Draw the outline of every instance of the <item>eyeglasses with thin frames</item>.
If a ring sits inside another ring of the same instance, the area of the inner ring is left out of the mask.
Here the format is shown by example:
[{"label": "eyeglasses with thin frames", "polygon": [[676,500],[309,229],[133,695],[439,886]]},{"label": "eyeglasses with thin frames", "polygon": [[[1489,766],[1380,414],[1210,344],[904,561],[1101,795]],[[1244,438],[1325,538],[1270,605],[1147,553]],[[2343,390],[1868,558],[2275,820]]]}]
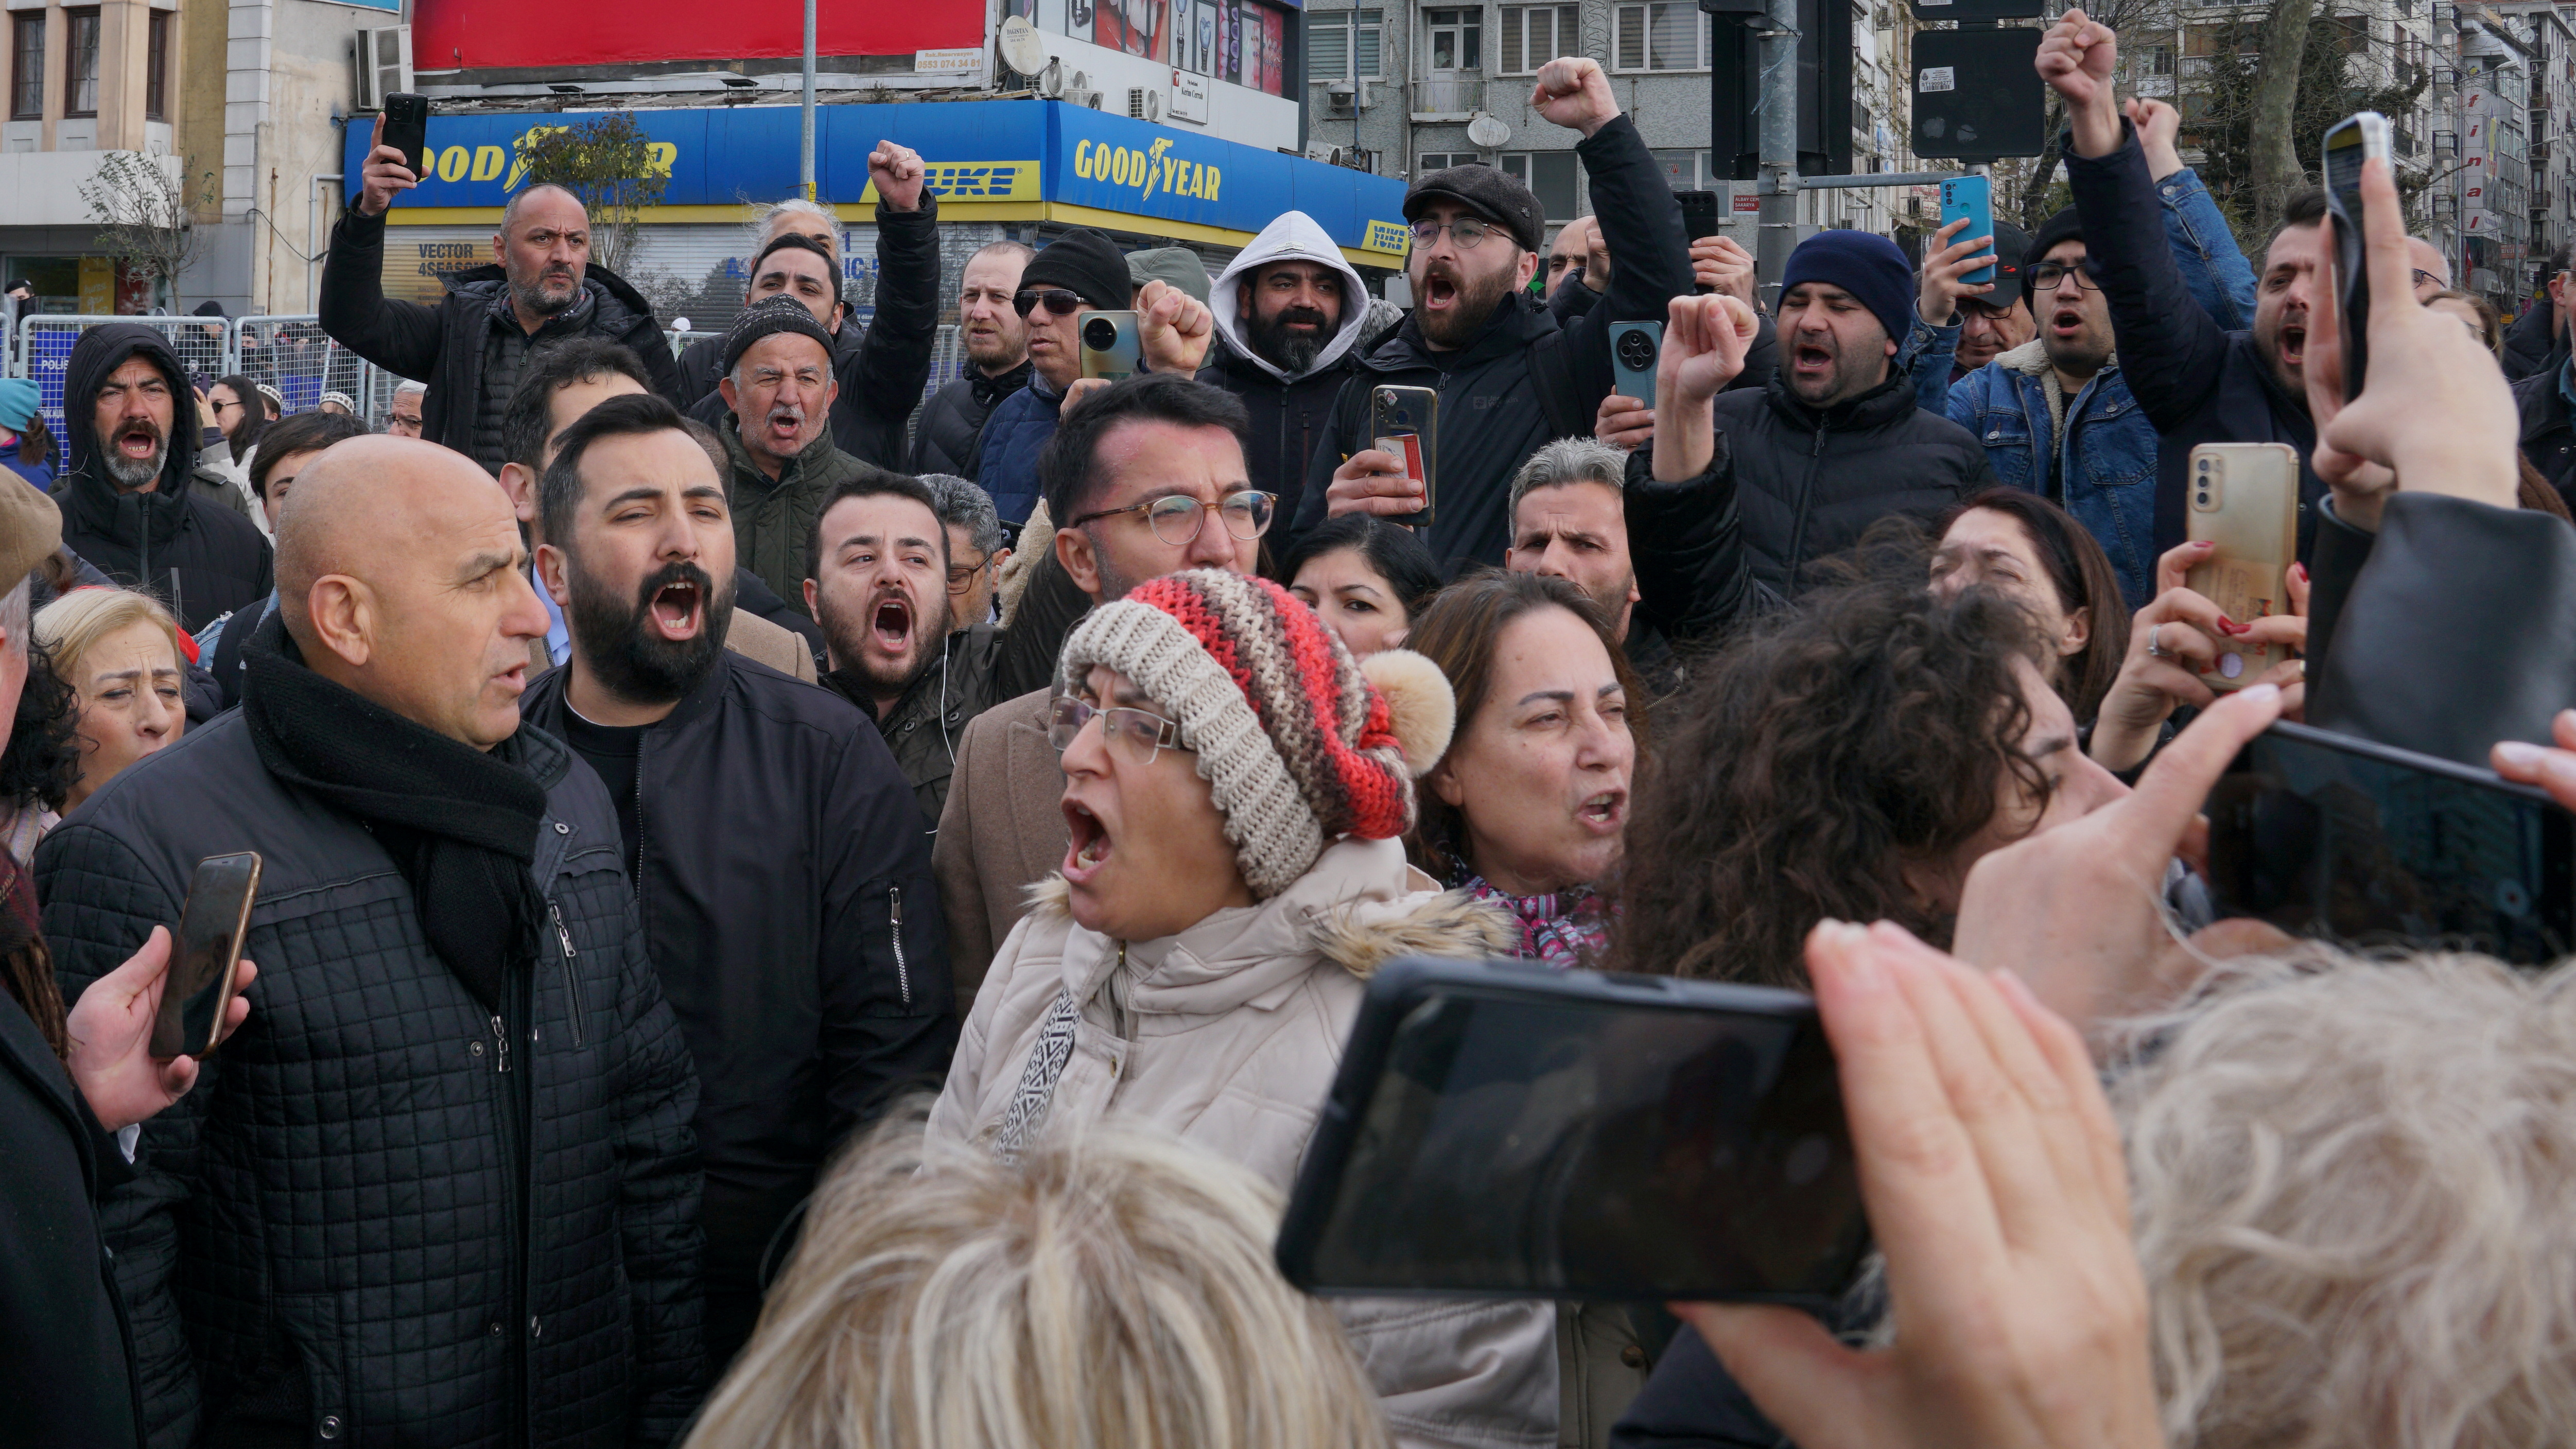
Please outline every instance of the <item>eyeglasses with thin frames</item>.
[{"label": "eyeglasses with thin frames", "polygon": [[1475,217],[1460,217],[1449,222],[1419,221],[1412,224],[1412,235],[1415,246],[1426,248],[1435,245],[1441,232],[1445,227],[1456,246],[1462,250],[1473,250],[1498,228]]},{"label": "eyeglasses with thin frames", "polygon": [[[1141,503],[1077,516],[1065,526],[1078,527],[1089,522],[1127,514],[1142,513],[1158,539],[1169,546],[1185,546],[1196,539],[1205,525],[1206,504],[1185,495],[1171,495]],[[1227,494],[1216,507],[1228,534],[1237,539],[1249,541],[1261,537],[1273,521],[1276,495],[1249,489]]]},{"label": "eyeglasses with thin frames", "polygon": [[962,595],[970,591],[972,581],[975,575],[990,563],[992,556],[988,555],[983,559],[971,564],[952,565],[947,568],[947,588],[950,595]]},{"label": "eyeglasses with thin frames", "polygon": [[1162,751],[1196,753],[1179,742],[1178,723],[1142,709],[1129,707],[1098,708],[1069,693],[1052,704],[1046,738],[1061,755],[1094,716],[1102,721],[1105,738],[1118,748],[1125,759],[1139,766],[1151,766]]}]

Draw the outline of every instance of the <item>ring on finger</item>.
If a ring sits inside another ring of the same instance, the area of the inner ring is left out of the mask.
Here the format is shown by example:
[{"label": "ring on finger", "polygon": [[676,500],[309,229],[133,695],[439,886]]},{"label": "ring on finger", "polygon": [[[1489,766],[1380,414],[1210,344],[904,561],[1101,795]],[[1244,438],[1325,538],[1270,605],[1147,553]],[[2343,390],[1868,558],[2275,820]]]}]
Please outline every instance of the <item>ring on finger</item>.
[{"label": "ring on finger", "polygon": [[2155,658],[2171,658],[2170,652],[2162,648],[2160,641],[2160,631],[2162,626],[2160,623],[2152,627],[2148,639],[2148,656]]}]

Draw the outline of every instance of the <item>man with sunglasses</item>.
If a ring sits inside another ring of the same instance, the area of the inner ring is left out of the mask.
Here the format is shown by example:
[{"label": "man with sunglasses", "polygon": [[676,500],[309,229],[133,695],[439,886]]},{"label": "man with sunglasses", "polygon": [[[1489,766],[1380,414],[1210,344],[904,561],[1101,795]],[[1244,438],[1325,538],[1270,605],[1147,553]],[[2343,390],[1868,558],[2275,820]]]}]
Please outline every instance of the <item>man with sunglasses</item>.
[{"label": "man with sunglasses", "polygon": [[[1413,181],[1402,208],[1414,234],[1407,273],[1415,306],[1404,323],[1369,354],[1341,392],[1315,451],[1294,524],[1301,534],[1337,514],[1358,511],[1399,518],[1433,507],[1424,539],[1446,573],[1502,562],[1510,541],[1509,482],[1524,460],[1550,439],[1592,434],[1597,410],[1614,386],[1609,334],[1614,322],[1665,319],[1670,299],[1694,291],[1695,282],[1676,196],[1596,61],[1580,57],[1551,60],[1538,72],[1530,103],[1548,121],[1583,133],[1576,151],[1590,180],[1595,217],[1619,254],[1606,290],[1588,312],[1564,321],[1527,289],[1543,258],[1543,208],[1525,185],[1494,167],[1472,164],[1432,172]],[[1432,388],[1438,392],[1436,499],[1392,455],[1373,446],[1372,397],[1382,384]]]},{"label": "man with sunglasses", "polygon": [[[1117,600],[1145,581],[1189,569],[1256,570],[1260,540],[1274,522],[1275,498],[1251,486],[1244,447],[1251,423],[1243,403],[1227,392],[1185,377],[1157,373],[1114,383],[1065,413],[1040,462],[1048,516],[1062,521],[1053,536],[1054,561],[1092,605]],[[1046,742],[1051,692],[1043,687],[998,704],[969,722],[960,738],[933,854],[962,1017],[998,947],[1027,909],[1027,889],[1061,866],[1069,830],[1059,803],[1066,783],[1057,754]],[[1066,622],[1020,618],[1013,629],[1065,629]]]},{"label": "man with sunglasses", "polygon": [[1026,322],[1029,386],[997,403],[984,425],[976,481],[991,495],[1006,522],[1025,523],[1040,498],[1039,459],[1056,429],[1069,390],[1082,376],[1080,321],[1087,312],[1135,310],[1142,371],[1190,376],[1199,369],[1213,335],[1208,306],[1159,279],[1135,286],[1126,259],[1105,233],[1078,227],[1041,249],[1024,267],[1013,307]]}]

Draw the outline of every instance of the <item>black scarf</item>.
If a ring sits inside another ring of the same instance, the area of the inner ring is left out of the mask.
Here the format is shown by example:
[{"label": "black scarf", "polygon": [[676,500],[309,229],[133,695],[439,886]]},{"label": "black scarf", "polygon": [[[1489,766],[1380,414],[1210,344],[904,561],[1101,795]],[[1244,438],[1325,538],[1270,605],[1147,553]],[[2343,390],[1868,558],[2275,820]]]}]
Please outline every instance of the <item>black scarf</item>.
[{"label": "black scarf", "polygon": [[312,672],[285,631],[281,612],[264,621],[244,650],[243,714],[259,757],[270,773],[356,815],[384,845],[414,891],[422,928],[433,950],[486,1007],[497,1010],[506,969],[533,959],[543,907],[531,870],[547,792],[523,767],[520,735],[485,753],[428,729]]}]

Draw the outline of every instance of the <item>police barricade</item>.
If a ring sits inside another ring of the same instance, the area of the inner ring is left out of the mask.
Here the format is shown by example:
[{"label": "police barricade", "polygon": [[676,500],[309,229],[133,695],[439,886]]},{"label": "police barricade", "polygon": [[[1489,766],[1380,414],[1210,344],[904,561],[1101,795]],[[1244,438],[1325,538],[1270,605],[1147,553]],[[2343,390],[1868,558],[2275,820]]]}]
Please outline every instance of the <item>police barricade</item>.
[{"label": "police barricade", "polygon": [[161,332],[195,385],[203,387],[230,369],[231,325],[220,318],[156,316],[41,314],[19,318],[16,374],[38,383],[41,409],[48,427],[58,439],[66,436],[63,408],[66,367],[82,330],[110,323],[134,324]]},{"label": "police barricade", "polygon": [[316,410],[326,392],[338,392],[352,399],[360,416],[372,426],[380,421],[395,381],[323,332],[314,314],[248,316],[235,321],[237,371],[256,383],[275,388],[281,398],[281,416]]}]

